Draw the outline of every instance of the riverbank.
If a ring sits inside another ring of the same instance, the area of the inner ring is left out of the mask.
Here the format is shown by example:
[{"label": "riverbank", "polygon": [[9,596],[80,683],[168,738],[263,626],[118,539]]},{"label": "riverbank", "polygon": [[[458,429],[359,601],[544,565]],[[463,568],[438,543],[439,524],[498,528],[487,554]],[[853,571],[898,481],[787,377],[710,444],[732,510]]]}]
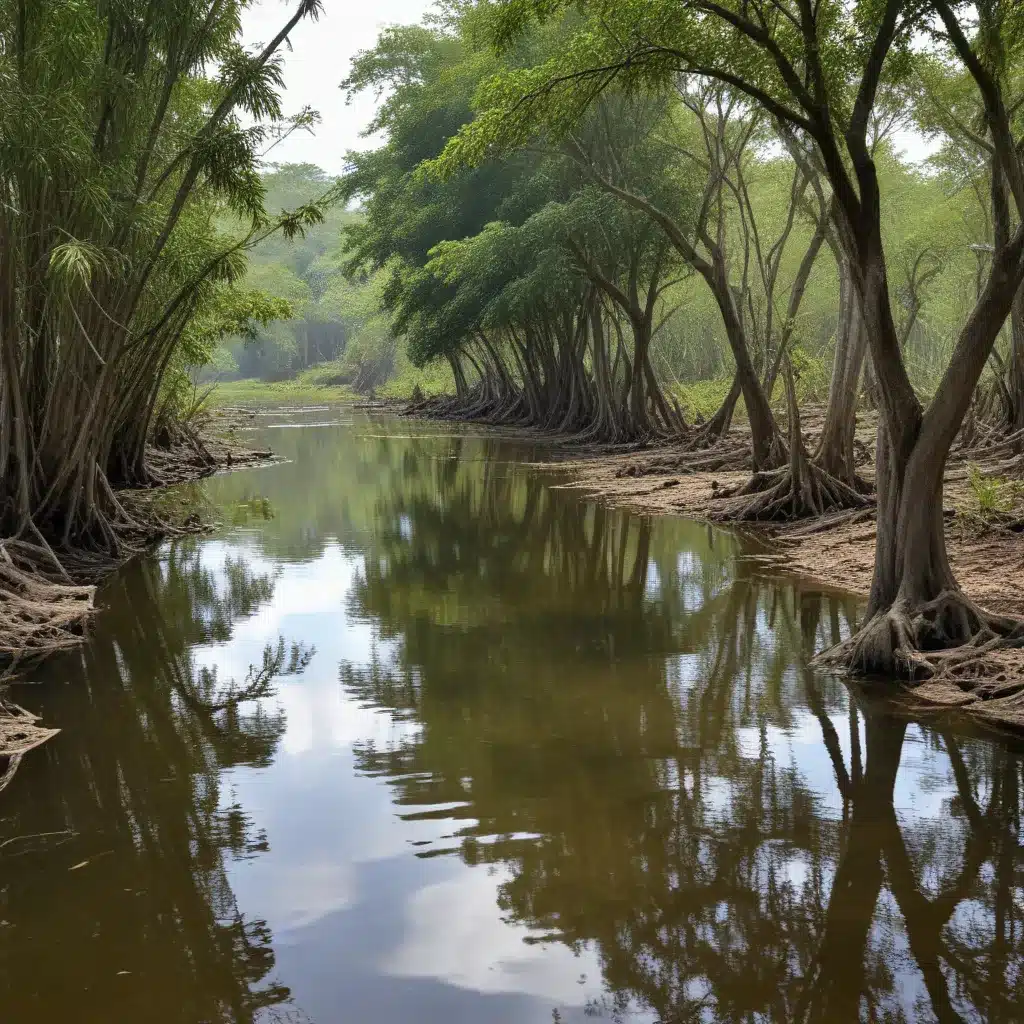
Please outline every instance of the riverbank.
[{"label": "riverbank", "polygon": [[[944,509],[947,547],[954,573],[966,595],[987,611],[1024,618],[1024,589],[1019,585],[1024,565],[1024,484],[999,478],[1006,460],[952,458],[945,473]],[[614,505],[646,514],[677,515],[715,523],[727,505],[729,491],[749,478],[747,470],[687,471],[686,464],[693,454],[679,445],[664,444],[642,451],[596,452],[577,459],[557,461],[559,471],[571,473],[571,482],[559,485],[581,491]],[[733,526],[769,542],[765,553],[754,557],[767,567],[804,577],[823,587],[867,598],[873,574],[876,525],[873,507],[804,521],[764,524],[743,523]],[[1024,730],[1024,648],[1009,648],[985,654],[961,668],[957,677],[906,684],[905,693],[925,705],[962,708],[994,724]],[[873,470],[867,438],[873,425],[867,422],[858,430],[859,474],[871,481]]]},{"label": "riverbank", "polygon": [[274,456],[270,450],[245,444],[238,434],[253,425],[255,412],[228,408],[202,420],[195,428],[182,431],[164,445],[147,448],[147,463],[156,487],[118,491],[118,499],[139,526],[126,559],[92,560],[79,564],[71,560],[65,565],[66,579],[18,565],[18,541],[0,541],[0,652],[5,662],[0,675],[0,789],[6,788],[24,754],[50,739],[56,732],[43,726],[37,717],[3,698],[3,684],[46,655],[76,646],[85,639],[89,621],[96,612],[95,597],[97,586],[121,568],[125,561],[168,536],[205,531],[211,525],[189,504],[169,500],[169,488],[202,479],[219,472],[268,463]]}]

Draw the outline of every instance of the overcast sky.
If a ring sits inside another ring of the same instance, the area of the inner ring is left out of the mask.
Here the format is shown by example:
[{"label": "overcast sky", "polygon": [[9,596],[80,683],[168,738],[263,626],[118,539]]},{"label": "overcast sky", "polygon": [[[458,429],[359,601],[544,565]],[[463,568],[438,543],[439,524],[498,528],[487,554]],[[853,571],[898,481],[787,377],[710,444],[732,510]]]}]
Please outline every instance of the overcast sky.
[{"label": "overcast sky", "polygon": [[[369,148],[380,140],[361,138],[360,134],[373,117],[376,102],[372,93],[361,95],[348,105],[338,85],[347,76],[353,55],[374,45],[380,29],[387,25],[417,23],[433,6],[434,0],[323,0],[324,11],[318,22],[304,21],[292,35],[292,51],[284,50],[286,94],[285,111],[292,114],[307,104],[318,111],[323,119],[314,134],[299,131],[275,147],[269,158],[276,162],[313,162],[331,173],[340,173],[347,150]],[[261,0],[243,14],[246,44],[264,43],[273,37],[286,20],[296,0]],[[912,130],[897,133],[896,144],[911,160],[921,160],[932,148]]]},{"label": "overcast sky", "polygon": [[[305,21],[292,33],[292,52],[285,51],[286,113],[293,113],[307,104],[318,110],[323,119],[315,134],[296,133],[276,147],[270,157],[277,162],[311,162],[334,174],[341,171],[345,151],[374,145],[373,140],[360,139],[360,133],[372,118],[376,101],[372,94],[363,95],[348,106],[338,84],[347,76],[353,55],[374,45],[379,31],[384,25],[415,23],[433,6],[433,0],[323,0],[324,11],[318,22]],[[287,19],[295,0],[262,0],[243,14],[246,43],[269,42]]]}]

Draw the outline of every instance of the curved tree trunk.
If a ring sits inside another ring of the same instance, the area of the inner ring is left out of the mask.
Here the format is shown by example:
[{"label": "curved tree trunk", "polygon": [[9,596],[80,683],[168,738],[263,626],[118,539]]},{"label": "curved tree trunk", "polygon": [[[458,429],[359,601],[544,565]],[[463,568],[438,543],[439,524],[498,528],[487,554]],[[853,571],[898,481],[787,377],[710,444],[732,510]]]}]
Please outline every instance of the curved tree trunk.
[{"label": "curved tree trunk", "polygon": [[461,402],[465,402],[468,398],[468,386],[465,375],[458,355],[451,353],[446,353],[446,357],[452,371],[456,389],[456,397]]},{"label": "curved tree trunk", "polygon": [[1005,383],[1009,401],[1009,428],[1012,433],[1024,429],[1024,286],[1017,293],[1011,312],[1011,343]]},{"label": "curved tree trunk", "polygon": [[721,314],[736,367],[736,375],[747,411],[752,438],[753,469],[757,472],[776,467],[784,461],[785,454],[775,419],[752,361],[741,317],[736,305],[723,260],[717,258],[711,276],[712,289]]},{"label": "curved tree trunk", "polygon": [[933,663],[924,653],[965,645],[984,629],[995,634],[1011,632],[1014,622],[982,612],[962,594],[949,565],[945,541],[943,507],[943,474],[950,447],[960,428],[983,369],[1024,276],[1024,229],[1021,225],[1011,243],[995,254],[991,272],[979,300],[958,338],[951,360],[928,411],[923,413],[907,378],[890,312],[880,245],[862,272],[863,309],[878,381],[881,413],[877,446],[878,514],[874,572],[865,624],[855,636],[825,657],[863,671],[886,674],[930,675]]}]

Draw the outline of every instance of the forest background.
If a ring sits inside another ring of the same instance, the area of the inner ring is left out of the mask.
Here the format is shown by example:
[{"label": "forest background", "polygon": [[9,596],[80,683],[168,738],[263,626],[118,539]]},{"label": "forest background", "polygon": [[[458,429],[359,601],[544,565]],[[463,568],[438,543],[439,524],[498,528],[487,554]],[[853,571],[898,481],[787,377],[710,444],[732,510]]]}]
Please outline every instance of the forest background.
[{"label": "forest background", "polygon": [[[218,405],[236,402],[330,400],[371,394],[385,398],[409,398],[418,386],[426,396],[454,391],[454,376],[441,358],[421,368],[414,365],[383,304],[384,273],[346,274],[346,230],[364,222],[365,216],[356,202],[328,210],[324,221],[298,239],[270,238],[251,251],[244,285],[290,302],[292,315],[257,327],[254,337],[231,335],[221,340],[195,372],[199,385],[219,384],[211,396]],[[959,154],[945,146],[925,157],[918,139],[908,152],[906,136],[883,146],[879,161],[888,212],[886,243],[911,372],[917,387],[930,391],[947,364],[958,326],[972,307],[987,253],[977,245],[990,232],[989,218]],[[659,375],[679,398],[687,417],[711,417],[729,391],[733,362],[718,309],[702,283],[691,278],[674,283],[660,298],[663,320],[653,340],[653,362]],[[823,402],[827,397],[839,318],[837,265],[831,258],[814,262],[791,347],[800,368],[798,387],[802,399]],[[788,214],[791,162],[771,151],[753,162],[748,182],[758,215],[769,231],[778,230]],[[263,170],[268,210],[292,209],[323,194],[335,179],[315,164],[277,164]],[[784,290],[793,281],[814,229],[807,219],[796,223],[779,271]],[[436,137],[436,156],[447,138]]]},{"label": "forest background", "polygon": [[[291,316],[261,325],[249,336],[225,336],[193,372],[199,385],[219,384],[211,396],[215,403],[326,400],[364,396],[408,399],[418,388],[425,396],[454,391],[454,376],[442,357],[417,367],[402,336],[410,324],[397,323],[385,289],[388,270],[370,271],[351,262],[352,232],[365,223],[364,203],[374,195],[350,181],[348,202],[328,210],[324,220],[297,239],[269,238],[249,253],[249,269],[241,285],[287,301]],[[875,154],[886,213],[884,226],[890,288],[912,380],[924,394],[932,391],[949,360],[958,329],[972,308],[986,272],[992,228],[983,161],[963,147],[943,116],[944,104],[962,100],[964,81],[948,81],[945,96],[918,88],[901,107],[885,109]],[[438,157],[459,124],[440,132],[434,119],[445,106],[471,121],[474,94],[496,70],[490,46],[463,23],[441,15],[420,26],[397,26],[383,31],[376,48],[363,54],[345,88],[395,94],[395,83],[405,81],[402,98],[369,128],[418,133],[423,160]],[[687,419],[712,417],[727,395],[733,378],[733,360],[715,298],[693,274],[670,283],[659,296],[651,360],[666,391],[678,399]],[[801,401],[826,401],[840,319],[838,266],[828,253],[813,264],[789,345]],[[792,207],[792,160],[775,139],[760,137],[743,154],[751,222],[767,241],[784,230]],[[292,209],[312,201],[343,180],[310,163],[267,164],[262,173],[269,211]],[[781,255],[775,304],[783,306],[815,230],[811,210],[799,210]],[[749,238],[744,242],[737,203],[724,217],[736,278],[753,273]],[[442,96],[431,79],[409,79],[405,73],[431,48],[444,51],[444,60],[431,73],[445,79]],[[497,192],[477,215],[479,226],[501,220],[507,196]],[[449,224],[434,223],[434,242],[462,237],[455,217]],[[750,295],[752,317],[764,316],[767,297]],[[677,137],[668,144],[684,150],[686,127],[677,125]],[[1005,358],[1009,334],[1008,323],[999,342]],[[350,154],[349,173],[359,167],[360,154]],[[785,396],[779,387],[772,399],[782,409]],[[736,415],[745,415],[741,395]]]}]

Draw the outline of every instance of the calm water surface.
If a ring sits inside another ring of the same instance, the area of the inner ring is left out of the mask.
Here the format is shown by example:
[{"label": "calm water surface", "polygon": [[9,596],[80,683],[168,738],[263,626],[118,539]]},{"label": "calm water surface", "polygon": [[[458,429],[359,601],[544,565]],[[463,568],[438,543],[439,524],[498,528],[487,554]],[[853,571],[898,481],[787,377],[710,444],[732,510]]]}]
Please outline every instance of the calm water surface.
[{"label": "calm water surface", "polygon": [[356,1024],[549,1024],[566,1021],[1019,1021],[1024,1019],[1024,860],[1020,830],[1024,760],[1019,745],[895,717],[806,667],[808,652],[845,633],[857,609],[848,601],[758,573],[735,537],[681,520],[640,518],[593,505],[522,464],[534,452],[446,429],[343,413],[344,423],[264,426],[262,437],[291,462],[213,479],[201,490],[226,521],[218,535],[170,544],[108,585],[89,645],[46,666],[41,686],[19,688],[15,697],[64,731],[29,758],[0,800],[0,1020],[7,1022],[352,1022]]}]

